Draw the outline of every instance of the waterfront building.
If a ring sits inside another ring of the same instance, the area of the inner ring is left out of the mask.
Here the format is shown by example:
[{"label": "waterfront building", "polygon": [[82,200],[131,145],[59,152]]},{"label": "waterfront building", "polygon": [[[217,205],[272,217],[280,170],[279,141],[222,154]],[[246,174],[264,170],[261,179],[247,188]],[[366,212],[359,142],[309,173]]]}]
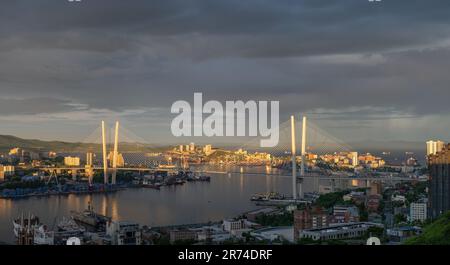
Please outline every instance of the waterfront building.
[{"label": "waterfront building", "polygon": [[108,221],[106,229],[106,233],[111,239],[111,244],[116,245],[141,245],[141,232],[138,223],[133,222],[121,221]]},{"label": "waterfront building", "polygon": [[423,202],[416,202],[410,204],[410,221],[420,221],[422,222],[426,220],[427,218],[427,203]]},{"label": "waterfront building", "polygon": [[22,149],[18,147],[10,149],[9,154],[8,152],[9,156],[20,156],[22,153]]},{"label": "waterfront building", "polygon": [[87,152],[86,157],[85,172],[85,176],[89,178],[92,178],[94,175],[93,165],[94,161],[94,154],[91,152]]},{"label": "waterfront building", "polygon": [[212,228],[204,227],[197,233],[197,240],[202,241],[210,242],[212,240],[212,236],[214,232],[214,230]]},{"label": "waterfront building", "polygon": [[10,165],[4,165],[6,166],[0,165],[0,181],[3,181],[6,177],[14,175],[15,171],[15,167]]},{"label": "waterfront building", "polygon": [[205,155],[210,155],[212,152],[212,145],[210,144],[206,145],[205,145],[203,149],[203,151]]},{"label": "waterfront building", "polygon": [[428,166],[430,177],[429,203],[430,209],[430,217],[435,218],[445,212],[450,210],[450,145],[446,145],[441,151],[434,154],[428,155]]},{"label": "waterfront building", "polygon": [[352,160],[352,165],[353,167],[357,167],[359,165],[358,152],[350,152],[351,162]]},{"label": "waterfront building", "polygon": [[[172,244],[178,241],[187,241],[196,240],[197,238],[197,233],[195,230],[187,229],[174,229],[169,232],[169,237],[171,245]],[[212,235],[209,235],[209,239],[211,236]],[[207,235],[206,237],[205,235],[205,241],[206,239]]]},{"label": "waterfront building", "polygon": [[360,155],[358,159],[360,163],[361,164],[365,167],[372,169],[374,169],[382,167],[385,165],[385,161],[380,157],[375,156],[369,153],[364,154],[366,155]]},{"label": "waterfront building", "polygon": [[93,165],[93,161],[94,155],[92,152],[87,152],[86,157],[86,164],[87,166],[91,166]]},{"label": "waterfront building", "polygon": [[67,156],[69,157],[64,157],[64,164],[67,166],[80,166],[80,159],[81,158],[77,157]]},{"label": "waterfront building", "polygon": [[357,222],[359,223],[354,223],[335,225],[323,228],[317,228],[302,230],[300,233],[300,238],[308,238],[314,240],[338,240],[345,239],[358,238],[362,236],[366,233],[369,228],[374,227],[378,227],[382,228],[384,226],[381,224],[366,222]]},{"label": "waterfront building", "polygon": [[245,228],[245,220],[243,219],[227,219],[223,221],[223,227],[224,231],[230,232],[230,233],[235,230],[241,230]]}]

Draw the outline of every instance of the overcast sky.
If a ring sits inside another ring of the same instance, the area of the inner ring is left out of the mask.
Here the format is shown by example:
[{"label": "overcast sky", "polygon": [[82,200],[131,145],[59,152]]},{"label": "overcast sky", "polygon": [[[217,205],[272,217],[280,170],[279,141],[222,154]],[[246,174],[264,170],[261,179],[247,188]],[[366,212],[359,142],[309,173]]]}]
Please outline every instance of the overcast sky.
[{"label": "overcast sky", "polygon": [[3,0],[0,9],[0,134],[11,134],[19,137],[76,141],[84,140],[104,119],[111,121],[118,119],[132,132],[149,142],[170,142],[171,103],[180,99],[192,101],[194,92],[202,92],[207,99],[224,100],[280,100],[282,121],[292,113],[305,113],[324,129],[344,141],[375,140],[397,140],[424,141],[430,138],[450,139],[450,0],[384,0],[380,3],[372,3],[365,0],[194,0],[134,0],[130,1],[98,0],[84,0],[80,3],[71,3],[65,0]]}]

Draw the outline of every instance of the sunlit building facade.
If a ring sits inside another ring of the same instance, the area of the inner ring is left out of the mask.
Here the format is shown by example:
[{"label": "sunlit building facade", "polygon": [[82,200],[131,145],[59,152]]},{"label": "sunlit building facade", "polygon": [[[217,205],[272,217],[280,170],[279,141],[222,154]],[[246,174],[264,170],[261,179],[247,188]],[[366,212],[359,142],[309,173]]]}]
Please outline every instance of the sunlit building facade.
[{"label": "sunlit building facade", "polygon": [[430,213],[430,217],[435,218],[446,211],[450,211],[450,145],[446,145],[441,151],[434,154],[428,155],[428,166],[430,174],[430,192],[429,197]]}]

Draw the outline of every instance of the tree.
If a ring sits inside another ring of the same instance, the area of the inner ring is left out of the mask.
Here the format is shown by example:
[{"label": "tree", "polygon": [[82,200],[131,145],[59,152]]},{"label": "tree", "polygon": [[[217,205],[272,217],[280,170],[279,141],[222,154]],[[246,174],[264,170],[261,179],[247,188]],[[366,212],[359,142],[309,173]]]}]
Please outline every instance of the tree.
[{"label": "tree", "polygon": [[429,224],[424,227],[422,234],[411,238],[405,241],[405,244],[410,245],[450,245],[450,210],[442,215],[436,220]]},{"label": "tree", "polygon": [[402,223],[407,221],[406,216],[402,214],[398,214],[394,216],[394,222],[397,224]]}]

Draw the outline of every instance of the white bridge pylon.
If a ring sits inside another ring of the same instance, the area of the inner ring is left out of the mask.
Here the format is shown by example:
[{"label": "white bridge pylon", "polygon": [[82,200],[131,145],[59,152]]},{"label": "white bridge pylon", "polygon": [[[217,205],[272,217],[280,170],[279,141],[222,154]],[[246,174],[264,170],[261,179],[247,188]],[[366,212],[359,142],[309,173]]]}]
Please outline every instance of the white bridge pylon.
[{"label": "white bridge pylon", "polygon": [[[296,143],[295,118],[293,114],[291,117],[291,149],[292,171],[292,182],[293,193],[292,195],[294,200],[296,200],[303,197],[302,182],[298,183],[297,174],[296,150]],[[306,148],[306,133],[307,119],[304,115],[302,121],[301,154],[301,161],[300,176],[303,177],[305,176],[305,170]]]},{"label": "white bridge pylon", "polygon": [[[119,123],[120,122],[116,121],[115,126],[115,130],[114,145],[112,161],[112,171],[111,184],[116,184],[117,170],[118,151],[119,133]],[[105,125],[105,121],[102,121],[102,147],[104,178],[104,184],[109,184],[109,171],[108,167],[107,150],[106,136]]]}]

